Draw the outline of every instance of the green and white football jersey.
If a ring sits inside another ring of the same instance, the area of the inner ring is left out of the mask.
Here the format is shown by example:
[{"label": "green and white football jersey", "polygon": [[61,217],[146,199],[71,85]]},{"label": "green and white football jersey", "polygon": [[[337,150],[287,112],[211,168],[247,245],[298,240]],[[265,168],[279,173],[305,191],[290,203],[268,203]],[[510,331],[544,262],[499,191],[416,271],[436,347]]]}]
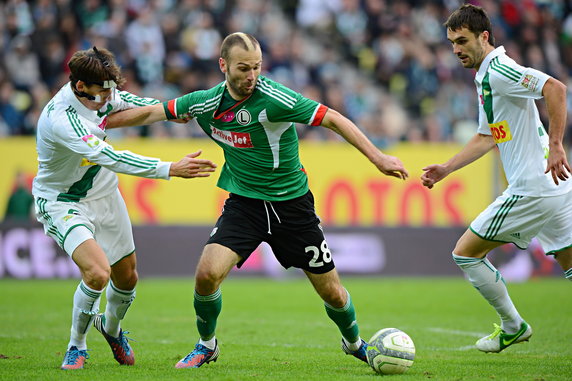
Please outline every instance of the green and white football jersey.
[{"label": "green and white football jersey", "polygon": [[308,179],[299,158],[298,139],[294,123],[313,125],[320,125],[328,108],[312,100],[308,99],[288,88],[260,75],[253,93],[227,110],[219,109],[226,87],[224,82],[208,90],[196,91],[164,103],[165,111],[169,119],[194,117],[202,128],[224,151],[225,161],[217,185],[221,188],[235,194],[247,197],[271,201],[287,200],[304,195],[308,190]]},{"label": "green and white football jersey", "polygon": [[157,100],[139,97],[124,91],[115,90],[114,99],[107,103],[104,110],[93,111],[87,108],[76,98],[68,82],[50,101],[44,108],[38,122],[36,141],[39,166],[32,190],[35,197],[40,197],[48,200],[73,202],[104,197],[116,191],[118,180],[115,172],[151,178],[169,178],[170,162],[162,162],[158,159],[138,155],[129,151],[117,151],[104,141],[107,135],[105,131],[108,113],[136,107],[160,103]]},{"label": "green and white football jersey", "polygon": [[571,190],[572,181],[561,182],[559,186],[555,184],[550,173],[545,174],[548,154],[548,136],[541,122],[535,100],[542,98],[542,88],[550,76],[537,70],[521,66],[506,55],[504,47],[500,46],[485,57],[475,78],[479,103],[479,133],[491,135],[498,146],[508,184],[507,192],[511,194],[537,197],[564,194]]}]

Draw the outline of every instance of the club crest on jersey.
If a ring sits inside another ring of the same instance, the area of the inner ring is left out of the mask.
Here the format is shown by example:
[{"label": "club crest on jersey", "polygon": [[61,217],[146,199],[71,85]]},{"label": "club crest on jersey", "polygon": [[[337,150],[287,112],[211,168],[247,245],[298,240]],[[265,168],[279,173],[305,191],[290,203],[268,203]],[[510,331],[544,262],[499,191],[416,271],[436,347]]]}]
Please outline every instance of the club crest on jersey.
[{"label": "club crest on jersey", "polygon": [[67,215],[63,217],[63,220],[66,222],[70,219],[74,217],[76,215],[80,215],[80,212],[74,209],[69,209]]},{"label": "club crest on jersey", "polygon": [[253,146],[250,135],[249,133],[243,133],[231,131],[226,131],[218,129],[211,125],[211,134],[212,138],[233,147],[240,148],[252,148]]},{"label": "club crest on jersey", "polygon": [[242,109],[237,113],[236,118],[237,122],[241,125],[248,125],[251,121],[252,120],[251,115],[246,109]]}]

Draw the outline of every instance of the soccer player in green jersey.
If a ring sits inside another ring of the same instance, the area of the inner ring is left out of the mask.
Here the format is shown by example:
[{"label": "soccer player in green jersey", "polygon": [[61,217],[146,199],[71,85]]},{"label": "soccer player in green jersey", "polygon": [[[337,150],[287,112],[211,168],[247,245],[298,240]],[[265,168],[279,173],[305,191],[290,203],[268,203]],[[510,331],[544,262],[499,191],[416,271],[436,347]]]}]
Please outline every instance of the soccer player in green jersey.
[{"label": "soccer player in green jersey", "polygon": [[[135,298],[135,287],[138,280],[136,268],[136,256],[131,224],[124,201],[119,191],[116,172],[142,177],[168,179],[172,176],[185,178],[208,177],[216,166],[208,160],[198,159],[199,152],[188,155],[177,162],[164,162],[158,159],[139,155],[129,151],[118,151],[106,142],[106,127],[109,114],[117,111],[160,102],[153,99],[142,98],[116,88],[125,82],[111,51],[95,48],[75,52],[69,61],[70,79],[44,108],[38,122],[37,135],[38,171],[33,183],[36,217],[44,226],[45,233],[58,243],[78,266],[82,278],[74,294],[70,340],[61,368],[67,370],[82,369],[88,356],[86,337],[92,322],[109,343],[115,358],[121,365],[134,365],[134,354],[119,324]],[[102,293],[105,288],[107,302],[104,314],[98,313]]]},{"label": "soccer player in green jersey", "polygon": [[325,303],[326,314],[335,322],[342,334],[342,350],[366,362],[366,343],[360,338],[354,307],[349,294],[340,282],[332,257],[314,209],[314,199],[308,187],[307,176],[299,158],[299,147],[294,122],[329,128],[339,134],[369,159],[382,174],[404,179],[409,175],[398,158],[381,153],[352,122],[334,110],[304,97],[284,86],[260,75],[262,60],[260,45],[253,36],[242,33],[233,33],[225,38],[221,47],[220,69],[225,75],[225,81],[208,90],[194,92],[164,103],[116,114],[110,120],[110,126],[140,125],[167,119],[195,118],[200,126],[224,151],[225,162],[217,185],[231,193],[205,247],[196,269],[194,302],[200,339],[192,352],[176,364],[177,368],[197,367],[217,359],[219,350],[215,336],[215,328],[222,305],[220,284],[235,265],[240,267],[261,242],[268,242],[281,266],[301,268]]},{"label": "soccer player in green jersey", "polygon": [[[566,87],[559,81],[538,70],[521,66],[507,56],[502,46],[495,48],[490,20],[482,8],[467,4],[455,11],[444,24],[455,54],[465,68],[476,69],[475,82],[479,99],[479,127],[476,134],[463,149],[446,163],[427,166],[421,180],[429,189],[452,172],[469,164],[495,147],[499,150],[509,187],[472,222],[469,228],[458,241],[453,251],[453,259],[466,274],[470,282],[495,309],[501,320],[501,326],[496,325],[493,333],[478,340],[475,347],[484,352],[499,352],[511,345],[528,340],[532,334],[532,328],[519,314],[509,296],[502,276],[486,258],[487,252],[509,241],[524,250],[533,238],[537,237],[547,255],[553,255],[565,272],[566,277],[572,281],[572,182],[568,181],[571,171],[562,142],[566,124]],[[547,134],[540,119],[534,99],[544,98],[548,111],[549,133]]]}]

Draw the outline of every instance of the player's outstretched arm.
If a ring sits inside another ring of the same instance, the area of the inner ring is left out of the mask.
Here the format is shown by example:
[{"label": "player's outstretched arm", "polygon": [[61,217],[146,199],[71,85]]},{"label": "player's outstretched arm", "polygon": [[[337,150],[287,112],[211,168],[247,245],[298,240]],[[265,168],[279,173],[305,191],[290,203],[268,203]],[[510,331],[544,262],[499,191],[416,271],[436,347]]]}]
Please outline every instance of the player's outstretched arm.
[{"label": "player's outstretched arm", "polygon": [[154,105],[134,108],[114,113],[109,115],[106,128],[114,128],[121,127],[145,125],[159,121],[168,120],[164,110],[163,104],[159,103]]},{"label": "player's outstretched arm", "polygon": [[569,178],[571,171],[562,142],[565,130],[567,113],[566,100],[566,87],[563,83],[551,77],[545,84],[542,91],[545,99],[548,113],[549,123],[549,153],[545,173],[551,172],[552,177],[555,184],[559,184],[558,180],[565,181]]},{"label": "player's outstretched arm", "polygon": [[491,135],[477,134],[463,147],[463,149],[444,164],[435,164],[427,166],[423,168],[424,173],[422,174],[421,179],[423,185],[430,189],[437,183],[453,172],[471,163],[481,157],[492,149],[496,144]]},{"label": "player's outstretched arm", "polygon": [[359,129],[355,124],[338,112],[332,109],[328,109],[322,121],[321,125],[334,131],[359,150],[363,154],[377,167],[379,171],[386,175],[396,177],[402,179],[406,179],[409,175],[402,163],[398,158],[382,153]]},{"label": "player's outstretched arm", "polygon": [[169,176],[174,177],[188,178],[205,177],[209,177],[210,173],[214,172],[217,165],[212,162],[212,161],[204,159],[196,159],[203,151],[198,151],[187,155],[177,162],[173,162],[170,167]]}]

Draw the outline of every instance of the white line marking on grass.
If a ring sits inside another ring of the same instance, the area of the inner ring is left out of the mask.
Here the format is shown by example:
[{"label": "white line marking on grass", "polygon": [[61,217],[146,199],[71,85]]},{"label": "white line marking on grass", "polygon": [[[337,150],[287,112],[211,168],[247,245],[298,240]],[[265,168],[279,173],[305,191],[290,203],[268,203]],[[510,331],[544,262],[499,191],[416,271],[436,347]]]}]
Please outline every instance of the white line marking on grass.
[{"label": "white line marking on grass", "polygon": [[431,327],[427,328],[427,330],[432,332],[449,334],[456,335],[465,336],[476,337],[480,338],[486,335],[486,333],[469,331],[455,330],[437,327]]},{"label": "white line marking on grass", "polygon": [[474,350],[477,348],[473,345],[466,345],[468,346],[456,347],[458,348],[444,347],[428,347],[424,348],[425,350],[436,351],[465,351]]},{"label": "white line marking on grass", "polygon": [[464,346],[454,349],[460,351],[465,351],[472,350],[476,349],[475,345],[466,345],[468,346]]}]

